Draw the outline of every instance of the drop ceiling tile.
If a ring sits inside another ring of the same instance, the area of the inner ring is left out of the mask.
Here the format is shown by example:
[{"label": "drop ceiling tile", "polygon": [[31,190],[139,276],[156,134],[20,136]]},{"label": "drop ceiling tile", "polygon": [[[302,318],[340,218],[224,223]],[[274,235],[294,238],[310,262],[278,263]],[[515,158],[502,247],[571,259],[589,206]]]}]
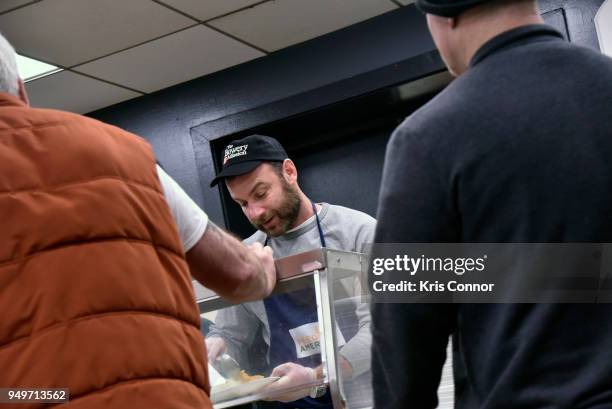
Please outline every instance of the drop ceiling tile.
[{"label": "drop ceiling tile", "polygon": [[262,0],[162,0],[162,2],[186,13],[202,21],[206,20],[226,14],[251,5]]},{"label": "drop ceiling tile", "polygon": [[0,27],[7,38],[21,54],[58,65],[71,66],[97,58],[186,27],[195,23],[193,20],[154,2],[149,0],[131,0],[127,1],[111,0],[55,0],[39,2],[0,16]]},{"label": "drop ceiling tile", "polygon": [[273,51],[346,27],[399,7],[388,0],[275,0],[211,21],[210,25],[266,50]]},{"label": "drop ceiling tile", "polygon": [[142,95],[135,92],[68,71],[64,71],[35,80],[26,83],[26,90],[30,99],[31,105],[37,107],[59,109],[79,113],[86,113]]},{"label": "drop ceiling tile", "polygon": [[259,51],[254,49],[202,25],[199,25],[157,40],[93,62],[74,68],[79,71],[122,85],[147,92],[151,92],[239,64],[264,55]]},{"label": "drop ceiling tile", "polygon": [[32,0],[2,0],[0,3],[0,13],[25,4],[34,1]]}]

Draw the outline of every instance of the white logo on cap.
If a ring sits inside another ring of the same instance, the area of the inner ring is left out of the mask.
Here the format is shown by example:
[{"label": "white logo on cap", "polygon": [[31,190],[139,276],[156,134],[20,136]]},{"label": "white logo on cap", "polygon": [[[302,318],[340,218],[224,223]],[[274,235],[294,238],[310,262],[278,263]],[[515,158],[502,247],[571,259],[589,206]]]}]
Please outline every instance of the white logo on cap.
[{"label": "white logo on cap", "polygon": [[243,156],[247,154],[248,144],[244,144],[246,145],[236,146],[238,147],[233,147],[233,145],[228,145],[225,150],[224,155],[223,165],[225,165],[227,161],[234,158],[239,156]]}]

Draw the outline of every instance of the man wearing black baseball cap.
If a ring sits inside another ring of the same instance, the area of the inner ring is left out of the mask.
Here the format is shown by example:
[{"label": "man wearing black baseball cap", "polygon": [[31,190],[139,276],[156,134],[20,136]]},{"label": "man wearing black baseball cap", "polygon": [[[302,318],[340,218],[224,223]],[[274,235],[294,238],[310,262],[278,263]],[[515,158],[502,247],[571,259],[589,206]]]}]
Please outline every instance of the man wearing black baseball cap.
[{"label": "man wearing black baseball cap", "polygon": [[[375,241],[379,243],[551,243],[569,242],[612,243],[612,114],[612,60],[594,50],[570,44],[554,29],[543,24],[534,0],[495,0],[485,1],[417,0],[416,5],[425,12],[430,32],[449,71],[457,77],[445,90],[405,120],[394,133],[388,145],[380,194]],[[573,408],[612,408],[612,304],[376,304],[372,308],[374,406],[378,409],[426,409],[437,407],[437,390],[449,336],[453,336],[456,409]]]},{"label": "man wearing black baseball cap", "polygon": [[276,139],[262,135],[251,135],[239,140],[233,141],[225,148],[222,169],[211,182],[210,186],[213,187],[220,181],[226,178],[245,174],[251,171],[264,162],[283,162],[288,156],[281,144]]},{"label": "man wearing black baseball cap", "polygon": [[[225,148],[222,169],[212,182],[211,187],[223,179],[233,200],[240,205],[246,217],[258,231],[245,240],[246,244],[260,243],[271,247],[276,259],[321,247],[363,253],[365,243],[372,243],[375,224],[373,217],[359,211],[326,203],[313,203],[299,187],[297,167],[276,139],[261,135],[252,135],[232,142]],[[269,387],[280,392],[274,399],[280,401],[274,405],[279,408],[301,408],[332,409],[331,397],[324,387],[307,388],[287,393],[288,388],[311,384],[322,376],[319,332],[315,294],[312,287],[269,298],[265,300],[219,311],[206,341],[209,359],[213,360],[225,350],[243,364],[249,362],[248,347],[259,341],[266,344],[271,376],[278,376],[282,378]],[[340,352],[339,363],[345,379],[361,376],[369,372],[371,336],[369,326],[369,305],[360,302],[359,291],[352,283],[356,301],[350,315],[360,321],[348,324],[359,330],[353,337],[344,339],[342,332],[338,333]]]}]

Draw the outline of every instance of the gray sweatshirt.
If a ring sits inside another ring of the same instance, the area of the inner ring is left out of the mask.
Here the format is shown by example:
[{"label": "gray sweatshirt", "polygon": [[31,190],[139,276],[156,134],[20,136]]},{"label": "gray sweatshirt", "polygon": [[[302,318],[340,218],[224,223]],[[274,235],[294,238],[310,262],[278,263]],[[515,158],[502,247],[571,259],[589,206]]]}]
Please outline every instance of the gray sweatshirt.
[{"label": "gray sweatshirt", "polygon": [[[224,339],[229,353],[241,363],[249,362],[248,351],[249,347],[258,341],[257,337],[263,337],[266,346],[270,346],[270,329],[264,303],[259,301],[242,304],[219,311],[207,337],[220,337]],[[365,243],[372,243],[376,222],[374,218],[362,212],[344,207],[322,203],[322,209],[318,212],[327,248],[355,252],[363,252]],[[370,352],[371,342],[369,305],[360,302],[359,283],[351,286],[355,313],[358,319],[358,332],[341,347],[340,353],[352,365],[354,377],[370,370]],[[298,228],[278,237],[270,237],[268,244],[273,249],[275,258],[280,258],[321,247],[316,221],[313,216]],[[266,238],[265,233],[258,231],[244,241],[245,245],[257,242],[264,243]]]}]

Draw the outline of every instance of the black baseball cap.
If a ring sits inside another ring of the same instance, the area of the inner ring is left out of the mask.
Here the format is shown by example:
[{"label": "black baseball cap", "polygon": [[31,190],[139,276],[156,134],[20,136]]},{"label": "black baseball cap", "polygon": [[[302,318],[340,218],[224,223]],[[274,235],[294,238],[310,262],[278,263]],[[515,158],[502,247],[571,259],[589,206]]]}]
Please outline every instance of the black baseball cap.
[{"label": "black baseball cap", "polygon": [[424,13],[432,14],[447,17],[455,17],[467,10],[473,7],[491,0],[416,0],[416,5],[418,9]]},{"label": "black baseball cap", "polygon": [[251,135],[244,138],[230,142],[225,148],[224,153],[222,169],[211,182],[210,186],[213,187],[221,180],[227,177],[241,175],[251,171],[264,162],[281,162],[289,157],[280,143],[275,139],[271,137],[262,135]]}]

